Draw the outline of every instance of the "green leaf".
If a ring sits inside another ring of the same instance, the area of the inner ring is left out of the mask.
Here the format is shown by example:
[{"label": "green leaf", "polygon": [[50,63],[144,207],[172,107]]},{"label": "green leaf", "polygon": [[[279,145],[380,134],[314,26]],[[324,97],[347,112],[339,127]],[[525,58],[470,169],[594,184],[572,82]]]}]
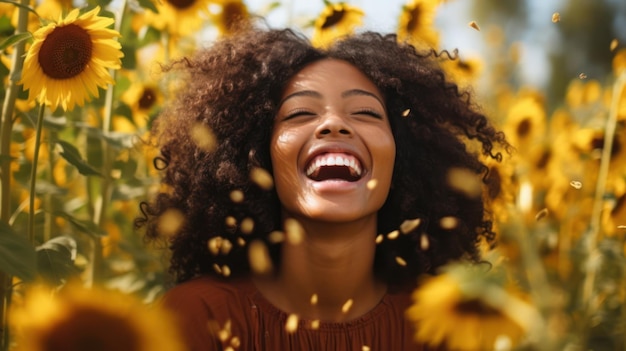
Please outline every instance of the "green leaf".
[{"label": "green leaf", "polygon": [[39,17],[38,13],[31,7],[26,5],[24,5],[19,2],[8,0],[0,0],[0,3],[6,3],[11,4],[18,7],[23,8],[33,13],[34,14],[38,17]]},{"label": "green leaf", "polygon": [[58,285],[62,284],[67,278],[80,272],[78,268],[73,264],[77,253],[77,245],[76,240],[68,236],[60,236],[51,239],[40,246],[36,247],[37,259],[37,265],[38,273],[47,281],[53,284]]},{"label": "green leaf", "polygon": [[78,230],[85,233],[98,237],[106,236],[107,232],[101,228],[91,221],[83,220],[76,218],[70,214],[65,212],[58,211],[53,213],[53,215],[64,218],[70,223]]},{"label": "green leaf", "polygon": [[84,129],[89,137],[92,137],[98,140],[104,140],[111,146],[118,149],[128,149],[133,147],[137,135],[133,134],[120,132],[109,132],[104,134],[101,129],[97,128],[91,127],[83,123],[75,123],[76,126]]},{"label": "green leaf", "polygon": [[[67,118],[64,116],[52,117],[54,116],[44,116],[44,128],[48,128],[52,130],[58,131],[62,131],[67,125]],[[32,127],[36,129],[37,121],[37,112],[32,110],[28,112],[17,111],[16,114],[20,117],[25,121],[29,122]]]},{"label": "green leaf", "polygon": [[113,163],[113,168],[121,170],[120,179],[126,179],[131,180],[135,179],[135,176],[137,172],[138,165],[135,159],[130,158],[126,161],[118,160]]},{"label": "green leaf", "polygon": [[110,132],[106,135],[104,135],[104,138],[110,146],[120,149],[129,149],[133,147],[136,139],[136,135],[135,134],[119,132]]},{"label": "green leaf", "polygon": [[16,113],[24,122],[28,122],[32,128],[36,128],[37,126],[37,112],[36,112],[32,110],[31,111],[25,112],[21,111],[17,111]]},{"label": "green leaf", "polygon": [[79,153],[78,149],[69,143],[61,140],[57,140],[56,143],[60,145],[64,150],[59,154],[64,158],[71,164],[76,167],[79,172],[80,173],[86,176],[93,175],[102,176],[100,172],[86,162]]},{"label": "green leaf", "polygon": [[35,186],[35,193],[39,195],[66,195],[68,192],[68,190],[55,185],[54,184],[43,179],[38,179]]},{"label": "green leaf", "polygon": [[52,129],[58,131],[62,131],[67,125],[67,118],[64,116],[55,116],[57,117],[49,116],[45,116],[44,119],[44,127]]},{"label": "green leaf", "polygon": [[153,27],[149,26],[148,26],[146,30],[141,34],[139,43],[139,47],[143,47],[150,44],[155,43],[160,41],[161,36],[161,32],[157,29]]},{"label": "green leaf", "polygon": [[4,37],[8,37],[8,36],[13,34],[16,28],[12,25],[11,20],[11,16],[5,14],[0,17],[0,34]]},{"label": "green leaf", "polygon": [[125,117],[131,121],[132,121],[132,110],[128,104],[122,103],[121,101],[115,109],[115,115],[117,115]]},{"label": "green leaf", "polygon": [[31,39],[32,37],[31,33],[27,32],[25,33],[21,33],[12,35],[6,39],[1,43],[0,44],[0,50],[4,50],[9,47],[18,43],[25,40]]},{"label": "green leaf", "polygon": [[131,200],[139,198],[145,196],[146,192],[145,187],[138,186],[134,186],[127,184],[120,184],[114,188],[111,197],[114,200]]},{"label": "green leaf", "polygon": [[121,59],[123,69],[127,69],[131,70],[136,69],[137,65],[136,53],[136,49],[134,46],[128,45],[122,45],[122,52],[124,55]]},{"label": "green leaf", "polygon": [[36,272],[36,255],[35,250],[27,238],[14,232],[12,228],[4,222],[0,222],[0,270],[12,276],[16,276],[25,281],[31,281],[35,278]]},{"label": "green leaf", "polygon": [[159,12],[154,3],[152,0],[138,0],[139,4],[142,8],[151,10],[153,12],[156,14],[160,13]]}]

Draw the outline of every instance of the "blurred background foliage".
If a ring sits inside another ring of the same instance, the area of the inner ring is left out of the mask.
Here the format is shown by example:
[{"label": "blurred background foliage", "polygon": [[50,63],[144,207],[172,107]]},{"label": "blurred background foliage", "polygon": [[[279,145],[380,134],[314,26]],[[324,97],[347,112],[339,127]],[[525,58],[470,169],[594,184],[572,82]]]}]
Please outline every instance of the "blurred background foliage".
[{"label": "blurred background foliage", "polygon": [[[504,130],[517,151],[501,163],[490,164],[489,177],[498,181],[485,194],[492,202],[499,237],[496,249],[487,253],[497,274],[489,276],[452,267],[446,271],[447,286],[467,287],[467,281],[475,282],[472,289],[460,288],[461,303],[478,302],[482,307],[464,311],[474,322],[501,313],[507,318],[521,310],[524,317],[514,318],[515,338],[494,324],[488,344],[466,343],[467,348],[547,350],[626,350],[626,241],[626,78],[626,3],[621,0],[564,0],[548,3],[531,0],[417,0],[390,2],[320,2],[310,11],[311,1],[151,0],[46,0],[14,2],[0,0],[0,67],[2,111],[0,235],[0,302],[1,350],[17,345],[8,327],[10,306],[25,306],[29,285],[39,281],[56,288],[74,280],[87,287],[100,286],[152,302],[168,288],[167,255],[163,247],[148,246],[132,224],[141,213],[140,202],[159,191],[157,151],[152,146],[148,129],[165,101],[185,82],[161,75],[160,65],[181,57],[231,31],[237,19],[268,18],[271,25],[296,27],[321,46],[338,35],[368,27],[361,17],[375,15],[381,6],[394,6],[396,17],[376,20],[391,24],[400,36],[422,48],[448,49],[454,59],[441,64],[462,87],[473,87],[482,106]],[[24,50],[34,42],[31,34],[77,7],[83,12],[101,6],[101,16],[114,18],[123,56],[120,69],[109,71],[115,83],[85,104],[68,110],[43,108],[19,83]],[[466,56],[467,48],[446,47],[446,37],[459,35],[478,47],[478,55]],[[454,30],[437,26],[441,18],[471,18],[475,24],[462,23]],[[525,76],[536,64],[543,77],[533,86]],[[458,322],[456,333],[465,326],[459,307],[449,309]],[[415,316],[416,323],[437,329],[437,321]],[[466,13],[452,13],[453,3],[462,3]],[[24,29],[19,28],[20,12]]]}]

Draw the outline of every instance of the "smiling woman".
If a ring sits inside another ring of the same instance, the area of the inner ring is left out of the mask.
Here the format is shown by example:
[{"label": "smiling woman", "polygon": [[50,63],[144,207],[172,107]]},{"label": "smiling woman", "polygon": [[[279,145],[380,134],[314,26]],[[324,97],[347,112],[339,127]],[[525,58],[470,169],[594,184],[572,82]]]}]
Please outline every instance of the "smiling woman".
[{"label": "smiling woman", "polygon": [[314,48],[305,38],[289,30],[248,29],[170,66],[170,74],[183,73],[182,79],[193,77],[155,122],[154,129],[161,151],[164,191],[142,207],[145,216],[136,220],[150,238],[167,240],[172,251],[171,270],[178,284],[165,295],[164,304],[178,313],[190,350],[425,350],[430,348],[413,342],[414,326],[404,318],[418,275],[436,273],[437,268],[453,260],[480,261],[478,243],[494,239],[478,180],[478,190],[447,181],[453,173],[486,180],[482,156],[500,159],[496,146],[508,147],[503,134],[494,129],[486,117],[476,110],[470,95],[447,80],[437,61],[444,58],[399,42],[395,36],[366,33],[344,38],[325,49]]}]

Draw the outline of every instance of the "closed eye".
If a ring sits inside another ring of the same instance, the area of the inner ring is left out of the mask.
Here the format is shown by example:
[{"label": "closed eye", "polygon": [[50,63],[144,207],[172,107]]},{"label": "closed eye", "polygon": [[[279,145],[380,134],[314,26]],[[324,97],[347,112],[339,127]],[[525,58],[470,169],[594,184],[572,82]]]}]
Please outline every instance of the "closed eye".
[{"label": "closed eye", "polygon": [[315,113],[305,109],[297,109],[289,112],[284,119],[284,120],[288,120],[299,116],[313,116],[316,114]]},{"label": "closed eye", "polygon": [[362,109],[364,110],[359,110],[351,114],[356,115],[364,115],[373,117],[378,119],[382,119],[383,118],[382,114],[377,111],[370,109]]}]

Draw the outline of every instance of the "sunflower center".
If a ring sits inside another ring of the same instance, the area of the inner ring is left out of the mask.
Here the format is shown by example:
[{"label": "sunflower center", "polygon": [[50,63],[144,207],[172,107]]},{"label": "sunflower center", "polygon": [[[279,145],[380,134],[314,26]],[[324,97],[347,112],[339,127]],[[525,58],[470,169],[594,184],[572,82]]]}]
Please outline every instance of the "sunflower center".
[{"label": "sunflower center", "polygon": [[120,351],[132,351],[140,349],[140,336],[136,327],[129,323],[127,319],[121,316],[113,315],[93,307],[80,307],[66,318],[58,322],[50,329],[42,340],[41,348],[38,350],[47,351],[63,350],[68,351],[80,351],[84,350],[101,351],[115,350]]},{"label": "sunflower center", "polygon": [[191,7],[195,2],[195,0],[168,0],[167,2],[178,9],[185,9]]},{"label": "sunflower center", "polygon": [[326,19],[320,28],[325,29],[334,26],[341,21],[346,13],[345,9],[342,8],[338,10],[333,10],[333,12],[330,16],[326,17]]},{"label": "sunflower center", "polygon": [[551,151],[549,150],[545,150],[539,159],[536,164],[537,169],[543,169],[546,167],[552,156]]},{"label": "sunflower center", "polygon": [[[603,150],[605,141],[604,137],[596,137],[591,140],[591,144],[592,150],[597,150],[595,149]],[[613,157],[619,153],[622,147],[618,139],[614,139],[612,146],[610,155]]]},{"label": "sunflower center", "polygon": [[521,121],[517,127],[517,128],[516,132],[518,136],[523,138],[529,134],[531,130],[532,124],[529,118],[525,118],[525,119]]},{"label": "sunflower center", "polygon": [[77,24],[69,24],[61,27],[56,27],[44,40],[39,53],[38,58],[39,63],[45,75],[54,79],[68,79],[76,76],[83,72],[85,68],[91,60],[93,48],[93,44],[89,33]]},{"label": "sunflower center", "polygon": [[461,70],[467,72],[471,72],[471,66],[466,62],[462,60],[459,60],[458,63],[457,67]]},{"label": "sunflower center", "polygon": [[237,27],[246,17],[245,7],[239,3],[229,3],[223,6],[222,12],[222,16],[224,20],[225,25],[228,30],[233,30],[237,28]]},{"label": "sunflower center", "polygon": [[154,90],[150,88],[145,88],[138,102],[139,108],[143,110],[147,110],[151,108],[154,104],[156,100],[156,94]]},{"label": "sunflower center", "polygon": [[419,25],[419,20],[422,10],[420,6],[416,6],[411,10],[409,12],[409,20],[407,24],[407,31],[411,32],[416,31]]},{"label": "sunflower center", "polygon": [[500,315],[499,311],[491,307],[486,305],[478,300],[469,300],[460,302],[455,305],[455,310],[461,314],[476,315],[486,316],[495,315]]}]

